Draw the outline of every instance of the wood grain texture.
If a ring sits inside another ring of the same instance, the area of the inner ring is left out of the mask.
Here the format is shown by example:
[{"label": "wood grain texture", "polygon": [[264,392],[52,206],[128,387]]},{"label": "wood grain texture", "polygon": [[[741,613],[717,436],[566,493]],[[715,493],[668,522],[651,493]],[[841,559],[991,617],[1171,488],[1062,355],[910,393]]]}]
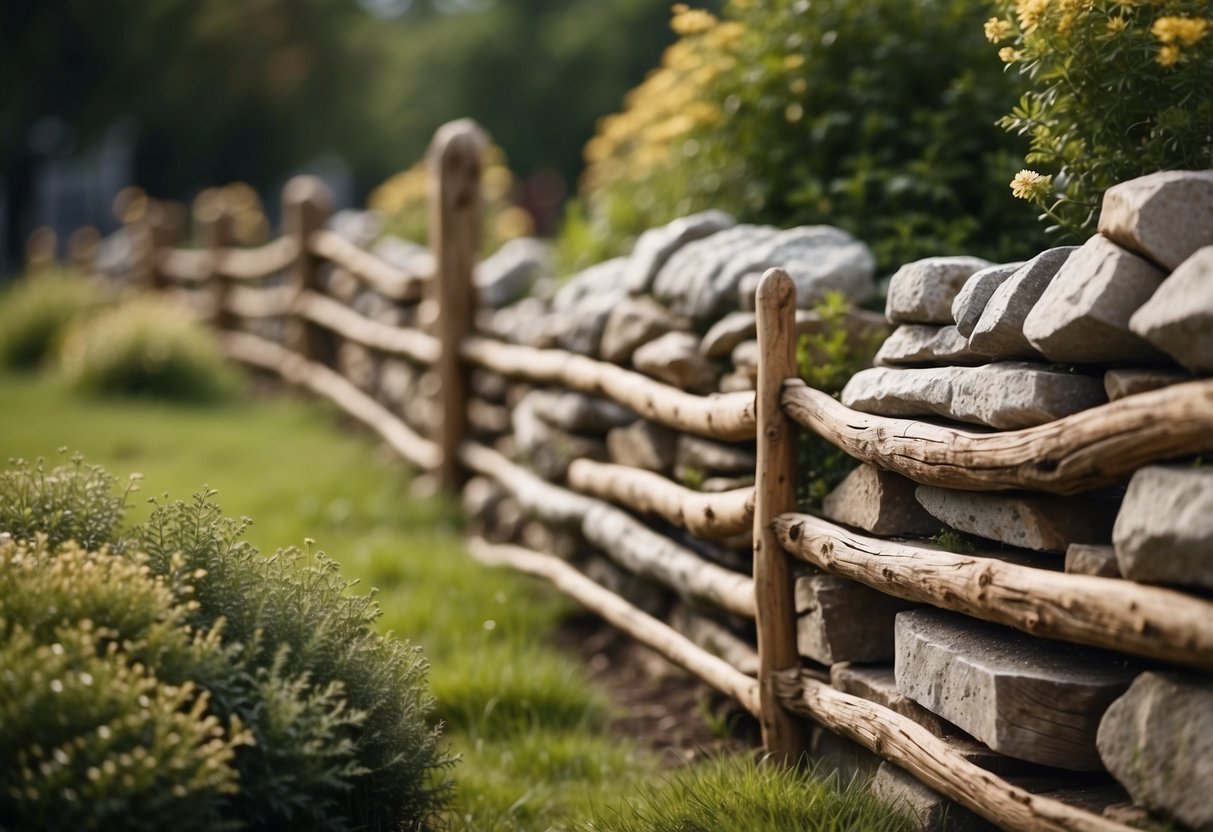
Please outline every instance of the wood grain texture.
[{"label": "wood grain texture", "polygon": [[235,329],[238,321],[228,308],[228,297],[232,284],[219,268],[221,254],[230,242],[232,234],[232,218],[226,207],[217,201],[213,200],[197,209],[195,216],[195,222],[200,239],[207,254],[207,275],[204,282],[212,298],[213,325],[221,331]]},{"label": "wood grain texture", "polygon": [[634,511],[657,516],[704,539],[716,539],[741,533],[752,527],[754,491],[752,486],[719,493],[703,493],[686,488],[656,473],[621,465],[578,459],[570,465],[567,476],[569,485],[577,491],[622,505]]},{"label": "wood grain texture", "polygon": [[991,558],[957,554],[924,544],[913,545],[864,536],[810,515],[789,513],[778,516],[774,526],[780,542],[791,554],[830,573],[859,581],[884,593],[1006,625],[1037,636],[1074,642],[1206,669],[1213,669],[1213,602],[1175,591],[1118,579],[1060,573],[1028,567]]},{"label": "wood grain texture", "polygon": [[996,433],[983,433],[912,420],[878,416],[851,410],[826,394],[797,381],[785,385],[782,402],[792,419],[817,433],[861,461],[902,474],[922,484],[969,490],[1004,490],[1024,488],[1066,495],[1116,484],[1146,463],[1213,450],[1213,380],[1201,380],[1131,396],[1035,427]]},{"label": "wood grain texture", "polygon": [[233,280],[256,281],[267,278],[290,267],[297,256],[300,244],[292,237],[284,236],[258,247],[246,248],[227,248],[219,253],[217,267],[220,272]]},{"label": "wood grain texture", "polygon": [[321,228],[313,231],[307,239],[307,249],[314,254],[337,264],[381,294],[393,300],[414,301],[421,298],[426,280],[424,276],[405,271],[360,248],[331,230]]},{"label": "wood grain texture", "polygon": [[415,329],[392,326],[367,318],[333,299],[315,292],[307,292],[295,301],[294,308],[297,313],[311,322],[323,326],[345,338],[367,347],[402,356],[418,363],[432,365],[437,361],[440,351],[439,341],[432,336]]},{"label": "wood grain texture", "polygon": [[734,698],[753,715],[759,712],[757,682],[721,659],[707,652],[660,620],[650,616],[602,587],[559,558],[510,545],[488,543],[478,537],[467,541],[468,550],[482,563],[494,566],[505,566],[547,580],[582,605],[718,690]]},{"label": "wood grain texture", "polygon": [[754,439],[756,435],[756,407],[754,393],[735,393],[706,396],[693,395],[616,365],[557,349],[540,349],[503,343],[486,337],[472,337],[462,342],[461,351],[466,360],[480,367],[509,377],[560,385],[591,395],[607,397],[630,408],[642,416],[671,428],[727,441]]},{"label": "wood grain texture", "polygon": [[837,691],[829,685],[792,669],[776,676],[776,690],[785,705],[796,713],[810,718],[903,768],[928,786],[1003,828],[1020,832],[1129,832],[1131,828],[1044,796],[1035,795],[966,760],[960,752],[910,719],[862,698]]}]

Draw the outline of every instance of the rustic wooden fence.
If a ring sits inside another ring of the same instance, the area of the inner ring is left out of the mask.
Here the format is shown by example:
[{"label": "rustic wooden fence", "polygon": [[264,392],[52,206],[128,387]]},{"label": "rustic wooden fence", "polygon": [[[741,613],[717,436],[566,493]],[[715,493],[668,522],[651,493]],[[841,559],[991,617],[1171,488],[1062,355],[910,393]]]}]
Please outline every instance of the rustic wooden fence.
[{"label": "rustic wooden fence", "polygon": [[[432,271],[413,274],[368,253],[324,227],[331,209],[322,186],[307,178],[293,180],[284,191],[284,236],[258,249],[233,249],[222,209],[195,217],[201,249],[176,248],[154,208],[133,233],[140,242],[137,275],[149,288],[187,292],[219,330],[225,352],[327,399],[380,435],[396,452],[453,491],[471,474],[495,481],[532,517],[572,529],[619,566],[736,622],[753,621],[754,643],[718,630],[715,651],[598,583],[565,559],[509,543],[468,542],[477,558],[544,578],[591,610],[740,703],[760,721],[767,751],[789,761],[806,752],[813,722],[877,754],[978,815],[1010,830],[1106,830],[1131,828],[1092,809],[1016,783],[954,735],[930,730],[905,707],[831,686],[829,668],[803,660],[797,646],[796,569],[806,567],[866,585],[883,594],[1015,628],[1033,636],[1101,648],[1167,665],[1213,671],[1213,602],[1199,595],[1111,578],[1094,577],[865,535],[796,510],[795,431],[814,431],[862,462],[924,484],[969,490],[1027,489],[1065,495],[1122,482],[1143,464],[1213,450],[1213,380],[1202,380],[1125,398],[1036,428],[990,433],[859,413],[801,382],[794,367],[796,290],[786,273],[772,268],[763,277],[756,296],[759,361],[756,391],[697,396],[619,366],[566,351],[515,346],[477,332],[474,277],[481,236],[480,165],[486,139],[474,124],[460,121],[440,129],[430,150]],[[504,407],[477,402],[469,381],[473,371],[613,401],[641,418],[683,433],[728,442],[755,442],[755,485],[712,494],[695,491],[649,471],[585,459],[573,462],[562,485],[544,479],[477,437],[485,410]],[[432,380],[411,395],[429,398],[429,418],[412,419],[333,367],[341,343],[415,365]],[[693,548],[661,532],[674,527],[706,541],[752,533],[753,572],[704,559]],[[363,314],[325,290],[324,271],[342,271],[393,306],[393,323]]]}]

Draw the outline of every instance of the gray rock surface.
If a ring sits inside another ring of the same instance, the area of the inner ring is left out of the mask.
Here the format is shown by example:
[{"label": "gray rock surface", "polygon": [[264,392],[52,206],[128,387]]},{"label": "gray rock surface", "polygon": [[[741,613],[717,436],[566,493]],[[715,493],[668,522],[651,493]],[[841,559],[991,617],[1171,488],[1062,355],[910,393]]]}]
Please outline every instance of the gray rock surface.
[{"label": "gray rock surface", "polygon": [[1071,543],[1109,544],[1117,509],[1116,502],[1099,498],[1019,495],[954,490],[930,486],[918,486],[916,492],[917,501],[937,520],[966,533],[1027,549],[1063,553]]},{"label": "gray rock surface", "polygon": [[685,391],[705,392],[713,388],[717,374],[716,366],[699,352],[699,337],[693,333],[676,331],[667,333],[637,348],[632,356],[632,363],[638,371]]},{"label": "gray rock surface", "polygon": [[1098,746],[1103,761],[1113,776],[1125,787],[1136,803],[1171,816],[1195,830],[1213,830],[1213,800],[1208,792],[1213,780],[1213,681],[1174,674],[1148,672],[1140,675],[1125,694],[1109,707],[1099,727]]},{"label": "gray rock surface", "polygon": [[563,480],[569,465],[573,460],[583,458],[604,461],[608,458],[607,448],[601,440],[574,434],[555,427],[545,420],[541,413],[542,399],[535,395],[541,391],[531,391],[509,412],[517,451],[531,469],[545,479],[558,482]]},{"label": "gray rock surface", "polygon": [[[546,325],[554,334],[556,343],[564,349],[584,355],[597,356],[607,318],[628,294],[622,282],[627,265],[627,258],[616,258],[592,266],[575,276],[555,293],[551,306],[551,313],[546,318]],[[533,320],[531,326],[538,326]]]},{"label": "gray rock surface", "polygon": [[499,308],[514,302],[525,296],[536,280],[552,271],[550,245],[535,238],[522,237],[509,240],[495,252],[476,266],[474,279],[481,303],[491,308]]},{"label": "gray rock surface", "polygon": [[638,418],[633,411],[613,401],[570,391],[540,389],[529,392],[526,396],[526,401],[545,422],[566,431],[578,433],[602,433],[614,428],[632,424]]},{"label": "gray rock surface", "polygon": [[[1166,275],[1148,261],[1119,247],[1103,236],[1096,235],[1068,258],[1024,321],[1023,334],[1038,351],[1052,361],[1079,363],[1095,362],[1132,363],[1156,361],[1162,354],[1128,328],[1130,317],[1152,296]],[[976,350],[984,348],[970,340]]]},{"label": "gray rock surface", "polygon": [[1127,579],[1213,588],[1213,468],[1188,468],[1173,466],[1148,466],[1137,471],[1132,478],[1114,528],[1113,539],[1121,574]]},{"label": "gray rock surface", "polygon": [[1014,274],[1025,263],[1017,262],[990,266],[972,274],[965,282],[953,300],[952,305],[952,318],[960,334],[967,338],[972,332],[994,292]]},{"label": "gray rock surface", "polygon": [[896,614],[911,607],[910,603],[879,592],[855,581],[828,575],[806,575],[797,578],[795,584],[795,606],[798,616],[797,644],[801,655],[826,665],[842,662],[879,662],[892,660],[894,652],[893,627]]},{"label": "gray rock surface", "polygon": [[752,444],[743,446],[723,443],[682,433],[678,438],[675,459],[675,468],[680,480],[686,471],[695,471],[702,475],[721,474],[753,474],[756,466],[756,455]]},{"label": "gray rock surface", "polygon": [[1170,171],[1155,173],[1115,185],[1104,193],[1098,231],[1125,248],[1135,252],[1168,269],[1174,269],[1199,248],[1213,244],[1213,170],[1197,171]]},{"label": "gray rock surface", "polygon": [[1110,401],[1114,401],[1127,396],[1143,393],[1192,380],[1192,375],[1179,371],[1144,369],[1130,370],[1108,370],[1104,376],[1104,387]]},{"label": "gray rock surface", "polygon": [[556,336],[547,317],[547,304],[538,298],[530,297],[491,313],[487,328],[490,333],[508,342],[532,347],[543,348],[554,346],[556,342]]},{"label": "gray rock surface", "polygon": [[927,536],[939,532],[941,524],[924,509],[915,498],[916,484],[905,477],[867,465],[860,465],[824,498],[821,513],[828,519],[881,536]]},{"label": "gray rock surface", "polygon": [[727,314],[710,327],[700,343],[700,352],[708,358],[714,359],[726,356],[739,344],[744,341],[755,339],[757,334],[756,314],[754,312],[736,311]]},{"label": "gray rock surface", "polygon": [[1005,429],[1024,428],[1044,423],[1107,402],[1100,378],[1054,371],[1036,364],[1005,362],[975,367],[906,369],[874,368],[862,371],[851,378],[842,392],[841,399],[845,405],[862,411],[891,416],[938,416]]},{"label": "gray rock surface", "polygon": [[896,623],[896,678],[899,691],[1003,754],[1032,762],[1078,771],[1097,771],[1103,767],[1094,743],[1099,722],[1108,705],[1126,690],[1137,672],[1121,657],[1082,646],[1047,641],[958,614],[924,609],[899,613]]},{"label": "gray rock surface", "polygon": [[386,236],[377,240],[369,249],[373,255],[397,268],[414,274],[426,276],[431,275],[434,269],[433,256],[426,246],[393,236]]},{"label": "gray rock surface", "polygon": [[990,362],[989,358],[970,349],[968,339],[954,326],[942,326],[914,324],[902,324],[882,344],[873,361],[878,366],[955,365],[975,365]]},{"label": "gray rock surface", "polygon": [[844,662],[832,665],[830,669],[830,683],[836,690],[866,699],[910,719],[939,737],[961,735],[960,729],[920,705],[900,692],[897,687],[893,665],[869,665]]},{"label": "gray rock surface", "polygon": [[628,297],[619,302],[610,313],[605,323],[600,346],[600,354],[604,361],[625,365],[629,362],[637,348],[669,332],[690,328],[688,322],[673,315],[650,297]]},{"label": "gray rock surface", "polygon": [[674,252],[688,243],[704,238],[735,225],[735,218],[724,212],[715,209],[679,218],[663,226],[646,230],[638,239],[630,255],[625,281],[629,292],[635,295],[647,293],[660,269]]},{"label": "gray rock surface", "polygon": [[892,763],[886,761],[881,764],[871,782],[870,791],[877,801],[908,817],[912,828],[921,832],[994,832],[998,828],[972,812],[931,789],[913,776]]},{"label": "gray rock surface", "polygon": [[952,303],[967,279],[975,273],[992,265],[989,261],[969,256],[928,257],[904,265],[890,278],[886,306],[886,316],[890,322],[947,325],[952,324]]},{"label": "gray rock surface", "polygon": [[342,209],[333,213],[326,224],[330,230],[361,248],[365,248],[371,244],[383,229],[383,218],[377,211],[348,209]]},{"label": "gray rock surface", "polygon": [[1071,574],[1079,574],[1102,577],[1117,578],[1121,577],[1116,558],[1114,546],[1108,545],[1085,544],[1074,543],[1066,549],[1065,560],[1065,572]]},{"label": "gray rock surface", "polygon": [[[1213,373],[1213,245],[1199,250],[1177,267],[1173,273],[1162,282],[1153,296],[1132,315],[1129,324],[1131,330],[1193,372],[1206,374]],[[1213,227],[1213,210],[1206,222]]]},{"label": "gray rock surface", "polygon": [[677,435],[674,431],[647,420],[638,420],[630,425],[610,430],[606,438],[610,461],[614,463],[668,475],[673,469],[677,446]]},{"label": "gray rock surface", "polygon": [[1015,358],[1036,359],[1041,355],[1029,342],[1023,332],[1024,322],[1060,269],[1078,247],[1068,246],[1046,250],[1027,262],[994,290],[969,334],[970,347],[974,350],[1001,359]]},{"label": "gray rock surface", "polygon": [[696,318],[701,315],[705,318],[736,300],[730,292],[728,299],[720,296],[715,285],[715,278],[733,255],[758,246],[776,235],[777,230],[767,226],[737,225],[705,238],[691,242],[675,251],[658,271],[652,286],[652,294],[676,314]]}]

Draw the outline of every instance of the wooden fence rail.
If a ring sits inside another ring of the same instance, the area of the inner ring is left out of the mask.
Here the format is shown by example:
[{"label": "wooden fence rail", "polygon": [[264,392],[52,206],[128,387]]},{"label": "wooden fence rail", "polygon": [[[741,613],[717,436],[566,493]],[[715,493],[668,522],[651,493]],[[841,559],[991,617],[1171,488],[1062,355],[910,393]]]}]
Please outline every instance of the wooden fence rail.
[{"label": "wooden fence rail", "polygon": [[[453,492],[471,475],[488,478],[529,517],[568,530],[627,572],[656,583],[698,610],[714,610],[756,632],[757,676],[747,674],[553,555],[475,538],[468,545],[478,559],[541,577],[733,699],[759,719],[768,752],[792,762],[808,749],[807,717],[906,769],[934,789],[1005,828],[1028,830],[1117,830],[1126,828],[1085,810],[1028,792],[980,768],[926,728],[873,701],[836,690],[804,667],[798,645],[797,577],[805,572],[845,578],[895,598],[947,609],[1043,637],[1113,650],[1185,667],[1213,671],[1213,601],[1180,591],[1029,567],[995,557],[959,554],[928,545],[871,537],[797,510],[796,431],[809,429],[860,461],[927,485],[991,492],[1021,488],[1066,495],[1119,484],[1144,464],[1213,450],[1213,380],[1196,381],[1123,399],[1033,428],[992,433],[856,412],[800,381],[795,370],[796,289],[786,272],[772,268],[761,278],[755,300],[759,357],[756,392],[696,396],[624,367],[569,352],[510,344],[476,333],[474,272],[481,241],[480,171],[487,139],[466,120],[442,127],[430,148],[432,273],[418,274],[394,266],[325,227],[332,203],[320,183],[307,177],[291,181],[284,192],[284,236],[255,250],[232,247],[223,211],[200,215],[201,249],[175,248],[161,213],[151,211],[139,279],[158,290],[180,283],[193,293],[210,293],[212,319],[230,358],[267,370],[336,404],[382,437],[395,451]],[[606,399],[677,433],[756,445],[754,485],[713,493],[694,491],[658,473],[584,458],[572,461],[560,486],[471,437],[479,425],[509,426],[509,412],[472,394],[472,371]],[[356,348],[416,366],[429,379],[430,417],[413,424],[374,392],[334,367],[341,348]],[[327,293],[323,274],[337,268],[423,324],[403,327],[370,317]],[[711,562],[696,547],[752,537],[753,564]],[[709,623],[689,630],[715,631],[752,665],[754,652],[726,627]]]}]

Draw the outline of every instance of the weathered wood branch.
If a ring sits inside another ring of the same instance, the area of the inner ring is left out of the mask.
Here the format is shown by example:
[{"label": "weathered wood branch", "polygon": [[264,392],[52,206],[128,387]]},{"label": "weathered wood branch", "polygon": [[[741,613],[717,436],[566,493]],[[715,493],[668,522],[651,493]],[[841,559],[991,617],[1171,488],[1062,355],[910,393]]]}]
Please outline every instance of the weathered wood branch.
[{"label": "weathered wood branch", "polygon": [[410,301],[421,298],[425,281],[423,276],[404,271],[361,249],[336,233],[326,229],[321,229],[312,233],[308,240],[308,247],[314,254],[338,264],[382,294],[392,299]]},{"label": "weathered wood branch", "polygon": [[418,330],[391,326],[365,317],[329,297],[309,291],[299,297],[295,305],[295,311],[307,320],[325,327],[348,339],[368,347],[399,355],[422,364],[432,364],[438,359],[439,345],[436,339]]},{"label": "weathered wood branch", "polygon": [[220,335],[221,346],[228,357],[277,373],[290,383],[304,387],[326,398],[377,433],[406,460],[426,470],[435,469],[440,459],[440,452],[434,444],[418,435],[399,419],[340,375],[326,367],[311,362],[277,344],[246,333],[231,332]]},{"label": "weathered wood branch", "polygon": [[1052,572],[989,558],[955,554],[926,544],[913,545],[859,535],[822,519],[802,514],[783,514],[775,520],[775,532],[788,552],[835,575],[856,580],[887,594],[1014,627],[1033,635],[1090,645],[1206,669],[1213,669],[1213,602],[1171,590],[1118,579]]},{"label": "weathered wood branch", "polygon": [[258,247],[250,248],[226,248],[220,254],[217,269],[223,275],[232,279],[251,281],[263,279],[288,268],[297,256],[297,243],[293,238],[284,236]]},{"label": "weathered wood branch", "polygon": [[964,759],[960,752],[910,719],[865,699],[841,692],[796,670],[777,674],[775,685],[780,698],[791,711],[813,719],[839,734],[902,767],[928,786],[1005,829],[1026,832],[1129,832],[1130,828],[1045,796],[1035,795]]},{"label": "weathered wood branch", "polygon": [[496,451],[468,441],[460,447],[460,458],[469,469],[494,479],[506,487],[524,509],[547,522],[576,526],[587,540],[628,571],[651,579],[682,595],[709,602],[727,611],[749,617],[756,613],[752,578],[706,561],[661,535],[649,529],[625,512],[603,502],[551,484],[511,462]]},{"label": "weathered wood branch", "polygon": [[757,716],[759,709],[757,682],[719,658],[707,652],[661,621],[647,614],[597,584],[560,559],[515,546],[491,544],[474,537],[467,544],[470,552],[481,562],[493,566],[505,566],[549,581],[566,594],[607,621],[658,652],[668,659],[739,702],[750,713]]},{"label": "weathered wood branch", "polygon": [[735,393],[706,396],[693,395],[618,366],[561,350],[534,348],[508,344],[484,337],[473,337],[462,342],[461,353],[466,360],[478,366],[507,376],[545,383],[559,384],[581,392],[610,398],[632,409],[640,415],[670,427],[708,437],[731,441],[754,439],[756,430],[755,396],[751,393]]},{"label": "weathered wood branch", "polygon": [[686,488],[655,473],[625,466],[578,459],[570,465],[567,476],[570,487],[577,491],[625,506],[637,512],[659,516],[701,538],[714,539],[738,534],[748,530],[753,522],[754,487],[741,488],[721,493],[702,493]]},{"label": "weathered wood branch", "polygon": [[1131,396],[1035,427],[997,433],[982,433],[924,422],[867,414],[849,409],[826,394],[795,380],[785,385],[782,403],[791,417],[861,461],[896,472],[921,483],[970,490],[1036,489],[1066,495],[1115,484],[1149,462],[1213,450],[1213,380],[1201,380]]},{"label": "weathered wood branch", "polygon": [[209,253],[203,250],[172,248],[162,248],[155,253],[155,268],[164,277],[170,280],[183,283],[200,283],[205,281],[211,273],[211,258]]},{"label": "weathered wood branch", "polygon": [[294,291],[293,287],[285,286],[266,288],[256,288],[244,286],[231,286],[224,300],[227,310],[238,317],[249,319],[261,319],[279,317],[290,313]]}]

